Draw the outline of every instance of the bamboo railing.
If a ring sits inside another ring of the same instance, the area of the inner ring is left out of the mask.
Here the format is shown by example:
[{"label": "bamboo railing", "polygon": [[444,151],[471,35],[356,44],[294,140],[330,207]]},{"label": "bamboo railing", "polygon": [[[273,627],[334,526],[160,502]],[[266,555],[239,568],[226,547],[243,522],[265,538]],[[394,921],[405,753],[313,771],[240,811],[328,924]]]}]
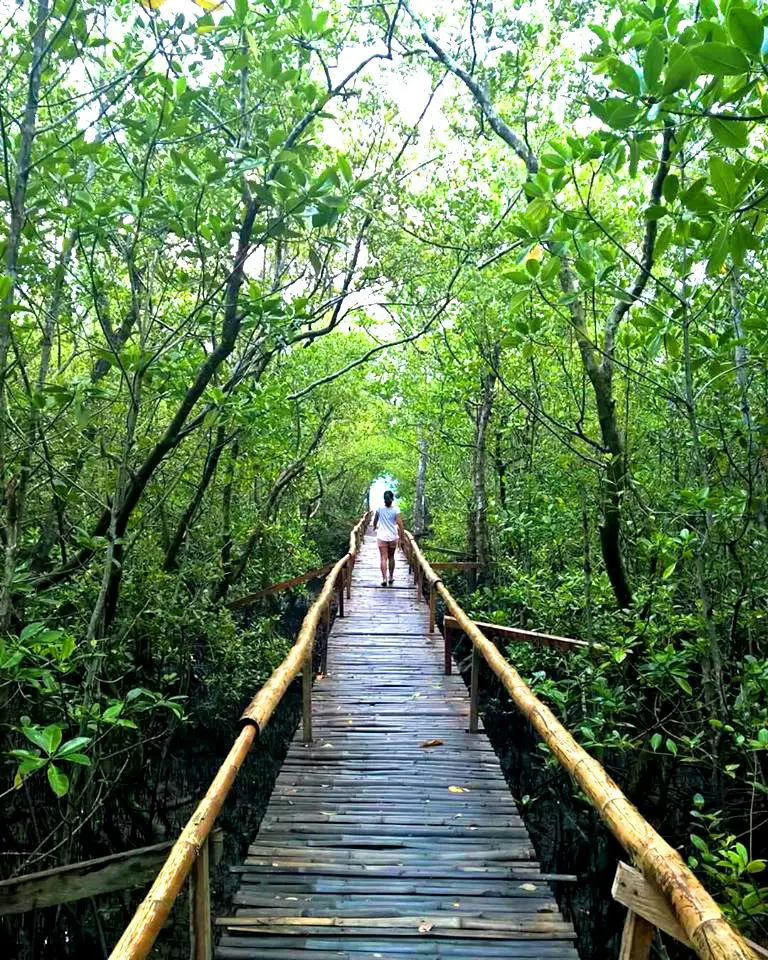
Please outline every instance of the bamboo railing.
[{"label": "bamboo railing", "polygon": [[254,697],[240,718],[242,729],[205,795],[183,829],[149,891],[110,955],[110,960],[142,960],[147,957],[188,876],[192,873],[191,924],[194,939],[193,956],[196,960],[209,960],[212,954],[207,841],[242,764],[259,734],[266,726],[290,685],[301,673],[303,678],[304,739],[311,740],[311,691],[314,641],[322,617],[328,625],[333,597],[337,593],[339,612],[343,617],[344,591],[349,595],[353,567],[370,518],[368,511],[350,533],[348,552],[332,567],[323,588],[304,619],[297,639],[290,652]]},{"label": "bamboo railing", "polygon": [[[646,880],[660,893],[671,908],[691,947],[702,960],[753,960],[760,955],[727,921],[716,903],[679,855],[644,818],[607,774],[602,765],[585,751],[545,704],[539,700],[497,648],[464,612],[427,561],[411,533],[406,530],[404,548],[414,575],[418,597],[427,588],[433,623],[436,595],[440,596],[458,626],[471,641],[473,650],[472,663],[470,730],[477,730],[477,691],[480,660],[484,661],[500,680],[518,709],[542,738],[560,764],[578,785],[616,838],[628,852]],[[622,957],[632,958],[647,956],[650,945],[641,924],[634,924],[634,914],[630,914],[622,947]]]}]

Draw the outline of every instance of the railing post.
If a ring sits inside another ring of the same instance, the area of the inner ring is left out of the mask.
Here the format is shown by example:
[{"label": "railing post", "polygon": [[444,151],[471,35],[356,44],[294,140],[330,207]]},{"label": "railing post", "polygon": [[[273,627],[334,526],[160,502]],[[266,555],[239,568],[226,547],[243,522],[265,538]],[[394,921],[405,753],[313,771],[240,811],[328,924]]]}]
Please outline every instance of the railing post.
[{"label": "railing post", "polygon": [[451,630],[444,619],[443,624],[444,646],[444,673],[449,676],[452,672],[452,660],[451,637]]},{"label": "railing post", "polygon": [[652,944],[655,936],[656,928],[648,921],[629,909],[624,925],[620,950],[619,960],[649,960]]},{"label": "railing post", "polygon": [[429,632],[431,633],[435,630],[436,620],[436,606],[437,592],[435,583],[431,583],[429,590]]},{"label": "railing post", "polygon": [[347,599],[351,598],[351,585],[353,568],[354,558],[350,557],[344,569],[345,573],[344,575],[346,583],[346,593]]},{"label": "railing post", "polygon": [[346,577],[345,574],[346,568],[345,566],[341,571],[341,575],[337,584],[337,599],[338,607],[337,614],[339,618],[344,618],[345,613],[344,608],[345,581]]},{"label": "railing post", "polygon": [[202,845],[192,868],[190,879],[190,931],[191,937],[190,960],[212,960],[212,937],[210,895],[210,876],[209,843],[207,837]]},{"label": "railing post", "polygon": [[302,673],[303,726],[303,738],[305,743],[312,743],[312,689],[313,669],[312,656],[310,652],[304,663]]},{"label": "railing post", "polygon": [[470,708],[469,731],[473,735],[478,732],[478,708],[479,678],[481,658],[477,648],[473,643],[472,654],[471,669],[470,692]]}]

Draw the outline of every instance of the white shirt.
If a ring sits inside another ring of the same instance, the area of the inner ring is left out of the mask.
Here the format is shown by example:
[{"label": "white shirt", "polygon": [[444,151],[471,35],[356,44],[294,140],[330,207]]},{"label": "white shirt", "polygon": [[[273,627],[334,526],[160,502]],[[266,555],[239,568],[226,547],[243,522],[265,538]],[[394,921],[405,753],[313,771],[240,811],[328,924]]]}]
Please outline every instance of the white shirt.
[{"label": "white shirt", "polygon": [[399,508],[395,506],[390,507],[382,506],[378,510],[377,537],[378,541],[387,542],[392,542],[399,539],[399,534],[396,519],[400,514]]}]

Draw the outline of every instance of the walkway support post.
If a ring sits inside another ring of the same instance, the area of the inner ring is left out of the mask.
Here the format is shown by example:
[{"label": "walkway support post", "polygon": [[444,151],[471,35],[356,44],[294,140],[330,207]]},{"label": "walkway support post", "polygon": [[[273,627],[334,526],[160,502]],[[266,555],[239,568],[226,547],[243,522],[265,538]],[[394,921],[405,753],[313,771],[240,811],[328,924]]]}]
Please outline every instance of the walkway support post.
[{"label": "walkway support post", "polygon": [[619,960],[649,960],[652,946],[656,931],[655,927],[646,920],[632,911],[628,911],[623,930],[619,956]]},{"label": "walkway support post", "polygon": [[479,690],[479,678],[481,657],[476,647],[473,645],[472,652],[470,690],[470,708],[469,731],[472,735],[478,732],[479,722],[479,712],[478,708]]},{"label": "walkway support post", "polygon": [[342,574],[337,583],[337,616],[340,618],[344,618],[345,613],[344,609],[345,589],[346,567],[343,567]]},{"label": "walkway support post", "polygon": [[190,880],[190,960],[213,960],[210,892],[210,873],[209,840],[205,839],[201,847],[192,869]]},{"label": "walkway support post", "polygon": [[436,602],[437,596],[435,584],[430,584],[429,591],[429,630],[430,634],[435,631],[436,619]]},{"label": "walkway support post", "polygon": [[303,728],[303,738],[305,743],[312,743],[312,689],[313,671],[312,652],[311,650],[304,663],[302,671],[302,700]]},{"label": "walkway support post", "polygon": [[444,674],[450,676],[452,672],[452,650],[451,646],[452,636],[452,632],[451,628],[444,619],[443,623],[444,645]]}]

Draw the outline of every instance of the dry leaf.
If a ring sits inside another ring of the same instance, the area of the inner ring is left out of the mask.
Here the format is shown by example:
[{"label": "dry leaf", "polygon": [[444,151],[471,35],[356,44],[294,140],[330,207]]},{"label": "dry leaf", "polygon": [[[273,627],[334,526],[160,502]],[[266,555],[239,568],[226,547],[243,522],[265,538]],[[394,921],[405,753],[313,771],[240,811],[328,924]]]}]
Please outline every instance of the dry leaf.
[{"label": "dry leaf", "polygon": [[536,886],[531,883],[523,883],[520,888],[528,892],[536,892]]},{"label": "dry leaf", "polygon": [[459,794],[464,793],[469,791],[461,786],[452,785],[448,787],[448,791],[452,793]]},{"label": "dry leaf", "polygon": [[426,749],[436,747],[443,745],[443,740],[436,738],[428,740],[421,743],[421,747]]},{"label": "dry leaf", "polygon": [[433,923],[424,921],[426,922],[422,922],[418,928],[418,932],[421,934],[425,934],[430,932],[433,929],[434,925]]}]

